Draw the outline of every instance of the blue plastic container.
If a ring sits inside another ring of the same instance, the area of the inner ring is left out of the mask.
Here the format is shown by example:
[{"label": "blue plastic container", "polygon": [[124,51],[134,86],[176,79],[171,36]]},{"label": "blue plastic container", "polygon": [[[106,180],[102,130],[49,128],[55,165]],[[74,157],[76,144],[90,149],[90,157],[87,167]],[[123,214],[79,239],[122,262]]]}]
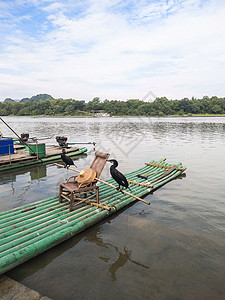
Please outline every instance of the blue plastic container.
[{"label": "blue plastic container", "polygon": [[1,138],[0,141],[0,155],[3,155],[14,154],[14,151],[13,140],[8,138]]}]

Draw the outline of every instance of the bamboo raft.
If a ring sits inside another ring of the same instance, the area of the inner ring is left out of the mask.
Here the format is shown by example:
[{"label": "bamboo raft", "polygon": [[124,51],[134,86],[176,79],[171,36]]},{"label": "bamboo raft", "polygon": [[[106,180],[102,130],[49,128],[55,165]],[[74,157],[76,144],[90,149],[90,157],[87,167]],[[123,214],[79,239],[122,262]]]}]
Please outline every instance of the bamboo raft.
[{"label": "bamboo raft", "polygon": [[[83,203],[78,206],[73,211],[69,211],[69,206],[67,201],[60,203],[58,197],[54,197],[0,213],[0,275],[51,248],[115,213],[119,210],[137,200],[128,194],[123,194],[107,185],[99,183],[100,199],[100,203],[98,207]],[[152,161],[141,168],[135,171],[126,174],[127,179],[129,180],[131,191],[136,197],[143,197],[182,174],[186,169],[180,162],[176,165],[166,163],[164,159],[157,161]],[[137,176],[139,174],[150,174],[147,181]],[[106,182],[110,184],[115,184],[114,179],[110,179]],[[162,175],[164,170],[164,176]]]},{"label": "bamboo raft", "polygon": [[[3,171],[11,170],[32,165],[34,165],[44,163],[48,163],[61,159],[62,148],[58,146],[47,146],[46,149],[46,156],[39,159],[37,157],[30,155],[28,150],[24,151],[17,151],[17,152],[13,154],[0,156],[0,172]],[[67,153],[67,156],[75,156],[80,155],[86,152],[87,151],[87,147],[78,148],[72,147],[74,148],[68,148],[66,149]]]}]

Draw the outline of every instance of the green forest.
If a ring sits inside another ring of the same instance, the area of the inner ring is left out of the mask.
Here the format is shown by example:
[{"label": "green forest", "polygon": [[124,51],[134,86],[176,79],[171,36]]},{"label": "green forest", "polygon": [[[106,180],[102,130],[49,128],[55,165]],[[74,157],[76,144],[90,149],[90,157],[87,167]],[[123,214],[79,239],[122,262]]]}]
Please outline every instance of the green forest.
[{"label": "green forest", "polygon": [[100,101],[99,97],[95,97],[92,101],[86,102],[82,100],[68,99],[47,99],[43,101],[35,102],[31,101],[23,102],[17,102],[5,101],[4,103],[0,102],[0,116],[7,116],[11,115],[16,116],[36,116],[40,115],[57,116],[92,116],[99,112],[107,113],[111,116],[180,116],[185,115],[189,116],[194,115],[220,115],[225,114],[225,98],[219,98],[215,96],[211,97],[205,96],[201,99],[197,99],[193,97],[190,99],[186,98],[179,100],[169,100],[165,97],[157,98],[152,102],[147,102],[137,99],[131,99],[126,101],[114,100],[108,100]]}]

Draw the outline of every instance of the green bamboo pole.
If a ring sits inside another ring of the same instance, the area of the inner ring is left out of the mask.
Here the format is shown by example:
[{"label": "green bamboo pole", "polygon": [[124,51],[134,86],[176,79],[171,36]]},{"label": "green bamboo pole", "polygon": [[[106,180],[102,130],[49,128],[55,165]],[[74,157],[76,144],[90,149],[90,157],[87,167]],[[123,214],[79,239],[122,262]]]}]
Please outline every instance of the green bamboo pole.
[{"label": "green bamboo pole", "polygon": [[[4,217],[5,215],[8,216],[15,213],[20,212],[22,211],[21,207],[17,207],[9,211],[6,211],[0,212],[0,218]],[[36,206],[44,204],[46,202],[46,199],[41,199],[43,200],[40,200],[36,202],[35,203]],[[29,203],[31,204],[27,204],[23,206],[23,210],[24,209],[34,206],[34,203]],[[56,199],[55,195],[54,197],[48,198],[47,200],[50,201],[54,201]]]},{"label": "green bamboo pole", "polygon": [[58,244],[68,239],[72,236],[82,231],[100,221],[107,216],[109,212],[103,210],[90,219],[86,219],[76,224],[70,223],[71,226],[65,225],[60,228],[60,230],[57,230],[49,236],[45,236],[44,239],[35,242],[31,244],[26,248],[17,250],[5,256],[0,258],[0,274],[1,274],[9,270],[30,259],[38,255]]},{"label": "green bamboo pole", "polygon": [[[33,231],[29,233],[29,231],[26,236],[19,237],[15,240],[12,240],[6,244],[0,246],[0,258],[5,256],[5,255],[9,254],[15,250],[29,246],[29,245],[34,243],[39,240],[43,239],[43,237],[48,236],[54,234],[54,232],[58,231],[63,227],[65,223],[71,225],[75,220],[75,222],[79,223],[81,221],[77,220],[81,217],[85,216],[84,219],[88,218],[87,217],[91,218],[91,216],[97,213],[93,210],[89,210],[91,211],[89,213],[85,212],[79,216],[76,217],[74,221],[69,222],[62,222],[66,219],[67,220],[68,218],[63,219],[53,223],[48,224],[44,224],[44,229],[42,225],[42,227],[37,226],[36,230]],[[20,243],[19,247],[18,243]]]}]

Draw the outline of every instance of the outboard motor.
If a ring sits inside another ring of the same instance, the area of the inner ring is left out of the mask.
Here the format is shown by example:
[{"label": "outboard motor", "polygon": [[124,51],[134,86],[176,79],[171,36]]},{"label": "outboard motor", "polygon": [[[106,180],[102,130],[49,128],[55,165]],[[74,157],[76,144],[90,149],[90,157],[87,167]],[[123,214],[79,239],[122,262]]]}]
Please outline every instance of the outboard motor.
[{"label": "outboard motor", "polygon": [[27,133],[22,133],[21,136],[21,141],[23,142],[27,142],[29,138],[29,134]]},{"label": "outboard motor", "polygon": [[67,137],[61,136],[56,136],[56,141],[58,142],[59,146],[63,147],[67,147],[68,146],[67,141]]}]

